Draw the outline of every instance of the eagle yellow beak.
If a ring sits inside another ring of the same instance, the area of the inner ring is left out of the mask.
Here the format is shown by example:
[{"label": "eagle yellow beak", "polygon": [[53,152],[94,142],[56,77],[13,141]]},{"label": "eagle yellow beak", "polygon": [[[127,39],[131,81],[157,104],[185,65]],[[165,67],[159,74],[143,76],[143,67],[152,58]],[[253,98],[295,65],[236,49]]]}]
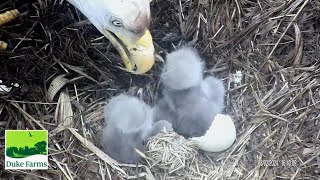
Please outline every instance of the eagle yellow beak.
[{"label": "eagle yellow beak", "polygon": [[147,72],[151,69],[154,64],[155,61],[154,48],[151,34],[150,34],[149,30],[145,30],[144,34],[143,34],[138,38],[134,41],[129,40],[125,37],[122,37],[118,35],[116,35],[105,29],[104,34],[107,37],[117,50],[122,58],[127,71],[128,71],[134,74],[143,74]]}]

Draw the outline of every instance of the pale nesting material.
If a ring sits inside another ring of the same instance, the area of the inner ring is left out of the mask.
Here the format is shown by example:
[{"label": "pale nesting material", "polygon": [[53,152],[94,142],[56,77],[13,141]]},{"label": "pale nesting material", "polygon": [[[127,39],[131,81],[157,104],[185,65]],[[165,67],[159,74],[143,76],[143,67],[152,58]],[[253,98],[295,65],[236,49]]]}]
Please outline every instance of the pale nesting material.
[{"label": "pale nesting material", "polygon": [[9,93],[11,91],[12,87],[14,87],[18,88],[20,85],[17,83],[11,83],[11,86],[2,85],[3,81],[1,79],[0,81],[0,93],[4,92],[5,93]]},{"label": "pale nesting material", "polygon": [[198,153],[198,148],[194,142],[186,139],[182,136],[174,132],[164,132],[150,138],[147,144],[147,150],[145,154],[149,163],[152,167],[150,169],[155,176],[156,179],[179,179],[183,180],[188,179],[201,179],[205,180],[226,178],[231,177],[225,173],[231,173],[237,169],[233,168],[238,161],[231,156],[226,159],[227,154],[223,153],[215,154],[214,158],[210,155],[203,155]]},{"label": "pale nesting material", "polygon": [[[12,88],[5,85],[0,85],[0,94],[2,92],[6,92],[6,93],[10,92]],[[2,80],[0,80],[0,83],[2,83]]]},{"label": "pale nesting material", "polygon": [[237,69],[236,73],[232,74],[231,78],[231,82],[235,83],[235,87],[236,86],[242,85],[241,84],[243,78],[243,74],[242,71],[238,70]]},{"label": "pale nesting material", "polygon": [[195,142],[199,149],[210,152],[220,152],[225,150],[231,147],[234,142],[236,138],[236,129],[234,123],[229,115],[217,114],[210,127],[206,132],[204,136],[191,138],[191,140]]},{"label": "pale nesting material", "polygon": [[69,81],[69,80],[65,78],[66,74],[61,74],[63,75],[60,75],[54,78],[50,84],[49,88],[48,89],[48,99],[51,101],[53,101],[54,98],[58,93]]},{"label": "pale nesting material", "polygon": [[145,153],[148,158],[151,162],[151,165],[166,171],[169,173],[172,173],[179,170],[183,168],[187,165],[187,161],[193,159],[197,154],[197,149],[195,144],[191,141],[186,140],[184,137],[172,131],[170,132],[166,132],[160,133],[150,139],[147,144],[148,151]]}]

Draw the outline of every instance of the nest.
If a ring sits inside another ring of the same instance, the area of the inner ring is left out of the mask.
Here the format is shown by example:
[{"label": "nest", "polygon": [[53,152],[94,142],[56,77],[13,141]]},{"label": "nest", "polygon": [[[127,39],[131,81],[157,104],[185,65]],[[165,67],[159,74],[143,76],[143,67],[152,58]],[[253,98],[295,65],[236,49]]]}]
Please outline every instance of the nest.
[{"label": "nest", "polygon": [[[225,153],[213,153],[209,154],[198,150],[197,146],[191,141],[186,139],[182,136],[176,133],[171,131],[172,132],[163,132],[158,134],[150,139],[147,144],[148,150],[145,154],[147,160],[150,165],[151,171],[155,173],[156,179],[211,179],[215,178],[228,177],[223,174],[229,171],[234,172],[232,165],[235,161],[231,158],[226,161],[225,157],[226,151]],[[231,153],[230,150],[226,152]],[[237,171],[238,174],[241,171]]]},{"label": "nest", "polygon": [[194,143],[185,139],[184,137],[179,135],[174,132],[167,132],[169,133],[163,132],[165,133],[160,133],[156,136],[149,140],[147,144],[149,150],[145,153],[151,163],[151,167],[155,166],[169,174],[175,173],[180,175],[186,167],[190,165],[190,161],[196,157],[197,151],[196,147]]}]

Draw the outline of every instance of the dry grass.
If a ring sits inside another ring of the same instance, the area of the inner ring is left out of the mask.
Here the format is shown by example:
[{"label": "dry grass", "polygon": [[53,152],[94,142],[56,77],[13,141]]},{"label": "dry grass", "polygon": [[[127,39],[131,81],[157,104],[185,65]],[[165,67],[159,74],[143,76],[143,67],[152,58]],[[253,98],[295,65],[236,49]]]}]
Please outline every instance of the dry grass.
[{"label": "dry grass", "polygon": [[[8,43],[8,50],[0,52],[0,80],[9,87],[13,83],[19,83],[19,88],[13,86],[11,93],[0,93],[0,120],[1,146],[0,178],[9,179],[103,179],[159,179],[165,176],[169,179],[319,179],[320,175],[320,36],[320,2],[316,0],[203,0],[196,1],[178,0],[153,0],[152,5],[153,22],[151,28],[158,54],[162,56],[176,47],[185,44],[191,44],[198,48],[207,63],[206,74],[214,74],[222,78],[228,90],[226,98],[226,113],[231,114],[236,123],[238,138],[233,147],[224,153],[195,155],[190,166],[184,166],[185,177],[177,175],[177,171],[169,174],[159,166],[151,166],[153,161],[136,166],[119,164],[111,159],[99,150],[99,134],[103,117],[102,111],[107,99],[121,92],[140,96],[150,104],[154,104],[158,95],[158,77],[162,63],[159,59],[152,71],[146,75],[138,76],[126,73],[120,69],[121,61],[112,45],[70,5],[65,2],[45,0],[39,1],[28,1],[6,1],[0,3],[0,13],[13,9],[18,8],[21,14],[19,18],[0,27],[1,41]],[[49,146],[50,169],[46,171],[4,171],[4,129],[33,129],[48,129],[50,133]],[[292,166],[281,164],[272,168],[260,165],[261,160],[278,160],[296,163]],[[231,77],[237,70],[242,72],[243,78],[240,84],[233,83]]]}]

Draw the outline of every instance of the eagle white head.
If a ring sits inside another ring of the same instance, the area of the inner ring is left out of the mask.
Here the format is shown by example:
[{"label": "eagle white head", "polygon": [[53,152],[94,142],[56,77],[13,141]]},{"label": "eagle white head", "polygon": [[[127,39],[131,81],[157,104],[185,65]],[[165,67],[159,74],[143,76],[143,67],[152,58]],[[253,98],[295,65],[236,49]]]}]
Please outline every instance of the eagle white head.
[{"label": "eagle white head", "polygon": [[151,35],[148,29],[151,19],[149,0],[66,0],[69,2],[81,11],[101,33],[108,38],[118,51],[125,64],[127,70],[131,72],[140,74],[149,71],[153,66],[155,57],[154,54],[154,48]]}]

